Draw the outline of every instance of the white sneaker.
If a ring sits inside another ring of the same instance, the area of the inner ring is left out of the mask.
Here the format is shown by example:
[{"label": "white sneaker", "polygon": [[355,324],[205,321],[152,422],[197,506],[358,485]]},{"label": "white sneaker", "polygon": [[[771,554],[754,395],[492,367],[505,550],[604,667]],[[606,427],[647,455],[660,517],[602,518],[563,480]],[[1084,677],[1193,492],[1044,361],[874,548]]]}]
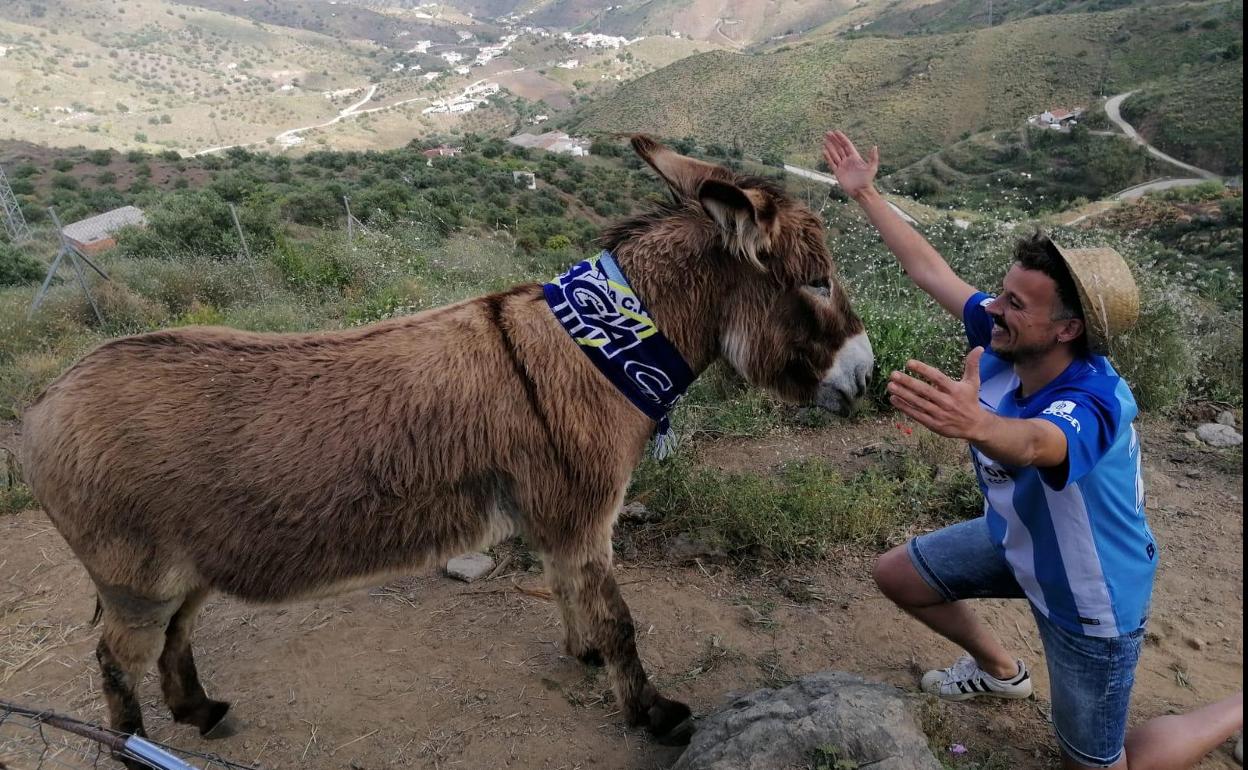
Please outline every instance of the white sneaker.
[{"label": "white sneaker", "polygon": [[951,668],[927,671],[921,679],[921,690],[949,701],[961,701],[983,696],[1017,699],[1028,698],[1032,693],[1032,683],[1027,669],[1022,660],[1018,661],[1018,673],[1009,680],[997,679],[980,668],[974,658],[964,655]]}]

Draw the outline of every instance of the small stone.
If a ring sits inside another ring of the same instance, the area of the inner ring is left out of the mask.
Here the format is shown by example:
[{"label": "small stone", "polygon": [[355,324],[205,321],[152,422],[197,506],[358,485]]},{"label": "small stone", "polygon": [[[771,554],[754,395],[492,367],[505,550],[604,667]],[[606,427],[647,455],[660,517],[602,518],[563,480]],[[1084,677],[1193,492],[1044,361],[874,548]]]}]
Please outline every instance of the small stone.
[{"label": "small stone", "polygon": [[662,519],[661,515],[649,510],[646,506],[638,502],[633,502],[624,506],[621,510],[619,518],[624,521],[643,523],[654,522]]},{"label": "small stone", "polygon": [[1199,469],[1193,468],[1185,471],[1185,475],[1191,479],[1200,479],[1203,475]]},{"label": "small stone", "polygon": [[449,577],[470,583],[486,576],[493,570],[495,563],[493,559],[486,554],[478,553],[469,553],[450,559],[446,566],[446,573]]},{"label": "small stone", "polygon": [[267,729],[268,726],[267,719],[261,717],[258,721],[257,726],[262,729]]},{"label": "small stone", "polygon": [[1196,433],[1199,439],[1210,446],[1219,447],[1227,447],[1238,446],[1243,443],[1243,436],[1232,427],[1219,423],[1206,423],[1198,427]]},{"label": "small stone", "polygon": [[1195,432],[1189,432],[1191,431],[1183,433],[1183,438],[1190,443],[1194,445],[1199,445],[1202,443]]},{"label": "small stone", "polygon": [[1228,426],[1234,428],[1237,426],[1237,421],[1235,415],[1229,411],[1222,411],[1215,418],[1216,423]]},{"label": "small stone", "polygon": [[1197,651],[1203,651],[1207,645],[1207,642],[1198,637],[1190,637],[1186,639],[1188,646]]}]

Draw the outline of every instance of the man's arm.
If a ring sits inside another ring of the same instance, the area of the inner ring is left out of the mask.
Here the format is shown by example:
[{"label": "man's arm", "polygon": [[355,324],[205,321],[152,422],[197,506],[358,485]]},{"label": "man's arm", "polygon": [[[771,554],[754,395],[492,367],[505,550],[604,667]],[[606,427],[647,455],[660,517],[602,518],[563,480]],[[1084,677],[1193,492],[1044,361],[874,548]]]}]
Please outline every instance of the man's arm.
[{"label": "man's arm", "polygon": [[977,290],[960,278],[932,246],[891,208],[872,184],[878,168],[878,148],[871,148],[869,163],[862,158],[848,137],[838,131],[827,133],[824,143],[824,157],[846,193],[856,200],[881,235],[884,242],[916,285],[927,293],[956,318],[961,319],[966,302]]},{"label": "man's arm", "polygon": [[894,406],[933,432],[946,437],[968,440],[986,456],[1008,465],[1046,468],[1060,466],[1067,460],[1068,444],[1065,434],[1054,423],[1041,419],[1021,419],[1000,417],[984,409],[978,401],[979,382],[979,363],[984,349],[977,347],[966,357],[962,381],[955,381],[936,368],[915,360],[908,361],[906,368],[922,376],[927,382],[897,371],[892,374],[887,388]]}]

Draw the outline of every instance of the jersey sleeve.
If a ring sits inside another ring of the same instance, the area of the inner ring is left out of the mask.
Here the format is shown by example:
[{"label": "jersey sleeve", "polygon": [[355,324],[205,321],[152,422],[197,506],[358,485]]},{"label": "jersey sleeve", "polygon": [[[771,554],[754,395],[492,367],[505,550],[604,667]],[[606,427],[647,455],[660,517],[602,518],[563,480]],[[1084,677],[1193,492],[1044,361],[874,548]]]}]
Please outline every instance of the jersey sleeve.
[{"label": "jersey sleeve", "polygon": [[1043,480],[1051,489],[1060,490],[1078,481],[1094,468],[1110,449],[1116,439],[1122,417],[1121,408],[1117,400],[1093,392],[1077,390],[1054,393],[1050,402],[1036,417],[1054,424],[1064,433],[1067,441],[1067,454],[1065,462],[1057,466],[1039,469]]},{"label": "jersey sleeve", "polygon": [[992,296],[983,292],[976,292],[967,301],[963,309],[963,320],[968,341],[971,348],[978,347],[989,348],[994,324],[991,317],[984,307],[993,300]]}]

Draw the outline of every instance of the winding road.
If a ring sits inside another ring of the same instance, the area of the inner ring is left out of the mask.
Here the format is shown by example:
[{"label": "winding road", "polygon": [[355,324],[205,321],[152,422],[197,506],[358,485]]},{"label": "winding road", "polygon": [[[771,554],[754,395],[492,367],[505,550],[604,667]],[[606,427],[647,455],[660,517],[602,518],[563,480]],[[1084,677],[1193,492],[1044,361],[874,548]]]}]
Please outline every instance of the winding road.
[{"label": "winding road", "polygon": [[[1169,155],[1162,152],[1150,144],[1128,123],[1121,116],[1120,111],[1121,103],[1138,91],[1132,91],[1111,97],[1105,104],[1106,116],[1130,138],[1144,147],[1154,157],[1195,174],[1203,180],[1215,180],[1221,178],[1217,174],[1183,162]],[[1171,181],[1187,181],[1185,180],[1167,180]]]},{"label": "winding road", "polygon": [[[1120,114],[1121,103],[1138,91],[1131,91],[1111,97],[1105,102],[1106,115],[1128,138],[1144,147],[1153,156],[1163,161],[1197,175],[1193,177],[1159,179],[1132,186],[1110,196],[1110,201],[1119,202],[1139,199],[1147,193],[1182,187],[1194,186],[1212,180],[1221,180],[1220,176],[1207,170],[1185,163],[1162,152],[1148,143]],[[1106,209],[1102,208],[1081,215],[1064,223],[1068,226],[1076,224]]]}]

